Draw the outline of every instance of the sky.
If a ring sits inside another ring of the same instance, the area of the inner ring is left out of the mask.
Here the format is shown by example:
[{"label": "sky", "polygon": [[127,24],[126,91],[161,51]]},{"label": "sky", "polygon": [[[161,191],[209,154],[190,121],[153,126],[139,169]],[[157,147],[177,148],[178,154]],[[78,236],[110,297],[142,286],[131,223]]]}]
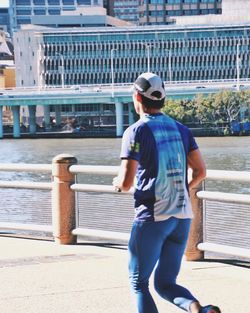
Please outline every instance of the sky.
[{"label": "sky", "polygon": [[9,0],[0,0],[0,7],[8,7],[9,5]]}]

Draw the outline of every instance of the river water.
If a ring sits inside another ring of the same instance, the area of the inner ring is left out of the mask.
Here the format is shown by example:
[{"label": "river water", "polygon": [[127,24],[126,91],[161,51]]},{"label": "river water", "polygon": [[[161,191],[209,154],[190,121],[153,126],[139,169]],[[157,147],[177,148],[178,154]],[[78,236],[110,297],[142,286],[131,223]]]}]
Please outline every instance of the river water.
[{"label": "river water", "polygon": [[[77,139],[3,139],[0,143],[1,150],[0,157],[0,163],[51,163],[53,157],[61,153],[68,153],[74,155],[78,160],[78,164],[87,165],[120,165],[119,155],[121,142],[121,138],[97,139],[75,138]],[[196,139],[199,146],[208,169],[244,171],[250,171],[250,137],[201,137]],[[16,173],[1,173],[1,179],[5,180],[22,179],[26,178],[37,180],[38,174]],[[109,183],[112,179],[103,178],[96,180],[90,176],[84,176],[84,182],[92,182]],[[47,175],[39,175],[39,180],[47,180]]]}]

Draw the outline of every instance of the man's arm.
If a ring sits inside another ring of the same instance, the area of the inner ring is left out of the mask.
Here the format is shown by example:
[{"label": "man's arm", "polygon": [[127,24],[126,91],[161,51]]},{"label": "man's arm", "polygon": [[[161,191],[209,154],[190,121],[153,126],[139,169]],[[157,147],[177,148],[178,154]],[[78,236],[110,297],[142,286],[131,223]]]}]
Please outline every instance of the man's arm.
[{"label": "man's arm", "polygon": [[121,163],[121,164],[118,176],[113,179],[113,185],[122,191],[129,191],[132,186],[133,186],[134,182],[134,180],[138,164],[138,161],[137,161],[133,159],[123,159]]},{"label": "man's arm", "polygon": [[189,189],[191,189],[197,186],[206,176],[206,167],[201,155],[199,149],[198,149],[191,151],[188,155],[188,164],[189,168],[191,168],[193,172],[192,173],[192,178],[190,182],[189,183]]}]

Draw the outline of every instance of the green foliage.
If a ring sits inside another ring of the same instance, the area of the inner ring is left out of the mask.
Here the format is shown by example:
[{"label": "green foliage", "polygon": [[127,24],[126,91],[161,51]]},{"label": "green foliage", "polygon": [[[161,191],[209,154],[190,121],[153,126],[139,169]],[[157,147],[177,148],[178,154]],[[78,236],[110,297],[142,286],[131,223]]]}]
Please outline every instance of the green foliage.
[{"label": "green foliage", "polygon": [[222,90],[221,92],[214,94],[206,96],[199,94],[192,100],[176,100],[170,99],[166,101],[163,110],[166,114],[183,123],[213,124],[224,123],[229,123],[229,124],[233,121],[238,120],[239,121],[242,116],[242,113],[246,112],[250,110],[250,91],[241,91],[237,92],[226,90]]}]

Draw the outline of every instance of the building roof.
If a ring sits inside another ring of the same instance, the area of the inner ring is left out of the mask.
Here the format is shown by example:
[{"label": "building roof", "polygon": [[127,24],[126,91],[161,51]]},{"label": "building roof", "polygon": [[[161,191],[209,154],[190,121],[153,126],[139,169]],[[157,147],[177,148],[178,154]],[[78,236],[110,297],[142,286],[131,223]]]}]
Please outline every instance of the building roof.
[{"label": "building roof", "polygon": [[213,25],[169,25],[137,26],[115,27],[97,27],[95,28],[91,27],[73,28],[70,30],[67,28],[58,28],[42,27],[30,25],[31,27],[26,26],[23,30],[35,31],[37,33],[42,33],[48,35],[64,35],[65,33],[70,34],[77,34],[82,33],[91,35],[96,34],[109,33],[110,35],[118,33],[151,33],[149,32],[155,33],[159,33],[168,31],[169,32],[197,31],[202,31],[202,30],[206,31],[211,30],[226,29],[241,28],[250,27],[250,21],[247,23],[223,24]]}]

